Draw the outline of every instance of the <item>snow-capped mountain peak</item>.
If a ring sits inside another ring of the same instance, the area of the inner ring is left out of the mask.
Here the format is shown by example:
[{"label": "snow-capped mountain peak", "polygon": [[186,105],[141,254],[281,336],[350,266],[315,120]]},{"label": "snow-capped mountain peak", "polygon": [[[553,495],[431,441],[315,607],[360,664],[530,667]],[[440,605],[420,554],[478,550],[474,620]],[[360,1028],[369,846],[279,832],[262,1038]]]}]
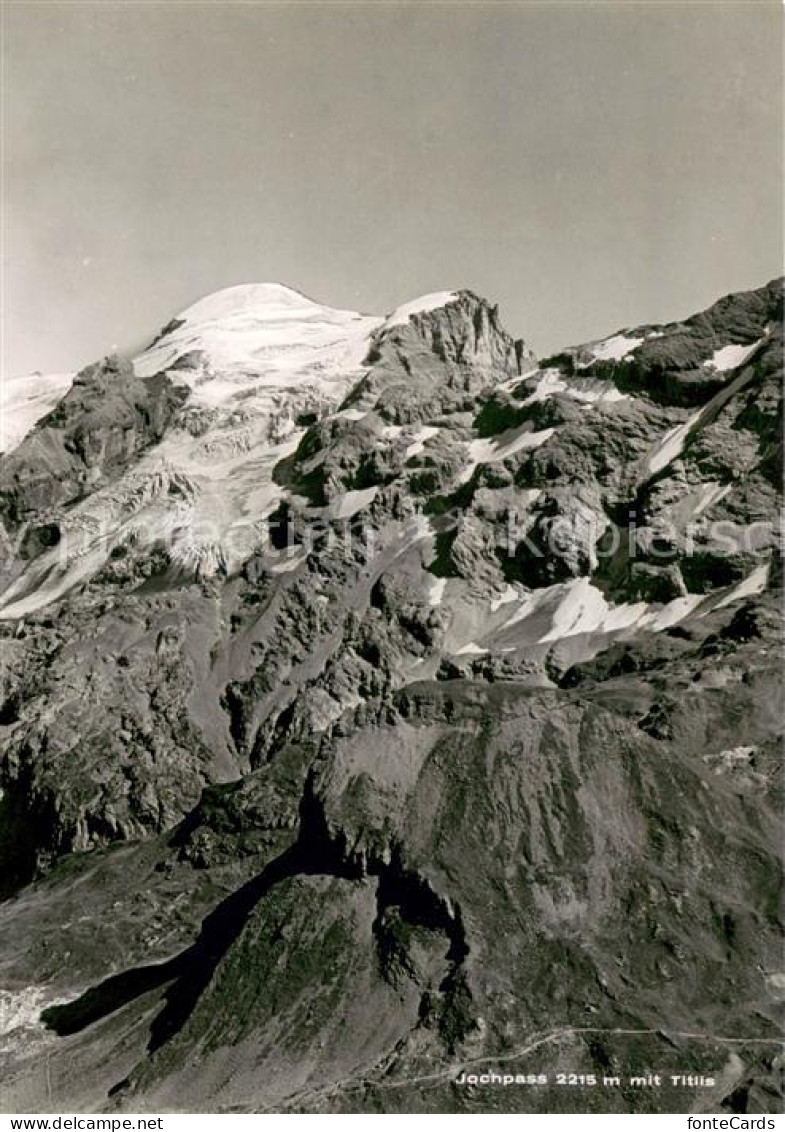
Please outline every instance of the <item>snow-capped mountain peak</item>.
[{"label": "snow-capped mountain peak", "polygon": [[[279,284],[248,284],[217,291],[182,311],[133,362],[133,374],[143,381],[160,375],[187,392],[187,405],[159,442],[148,449],[132,468],[76,505],[68,518],[68,537],[74,552],[64,560],[62,550],[49,552],[4,593],[3,605],[22,610],[54,600],[89,569],[96,570],[114,547],[132,537],[152,546],[164,533],[171,540],[173,562],[190,571],[210,574],[223,567],[234,567],[252,551],[258,539],[256,526],[275,506],[283,492],[272,480],[272,467],[295,449],[306,428],[302,422],[335,410],[360,376],[373,333],[384,320],[319,304]],[[187,494],[143,487],[168,482],[172,475],[189,486]],[[35,425],[29,413],[17,439]],[[54,406],[41,403],[39,416]]]},{"label": "snow-capped mountain peak", "polygon": [[230,388],[216,387],[205,398],[211,403],[232,397],[231,386],[239,381],[247,392],[249,382],[260,386],[279,387],[311,381],[335,392],[336,380],[343,390],[341,376],[359,368],[367,351],[370,334],[384,321],[377,317],[322,305],[281,284],[244,284],[220,290],[197,301],[175,317],[149,347],[133,361],[138,375],[147,376],[176,367],[187,384],[195,385],[194,373],[200,372],[202,386],[206,374],[220,375],[221,381],[229,380]]},{"label": "snow-capped mountain peak", "polygon": [[201,323],[213,319],[222,319],[246,313],[261,317],[266,313],[273,314],[281,311],[302,312],[311,309],[323,310],[327,308],[295,289],[279,283],[250,283],[233,285],[210,293],[183,310],[178,317],[187,322]]}]

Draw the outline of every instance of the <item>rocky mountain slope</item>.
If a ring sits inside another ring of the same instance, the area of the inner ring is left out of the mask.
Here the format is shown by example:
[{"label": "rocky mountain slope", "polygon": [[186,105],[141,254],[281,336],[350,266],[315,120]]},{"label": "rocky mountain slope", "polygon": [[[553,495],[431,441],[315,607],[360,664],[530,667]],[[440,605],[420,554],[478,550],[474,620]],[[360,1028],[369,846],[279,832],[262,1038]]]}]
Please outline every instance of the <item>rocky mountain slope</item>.
[{"label": "rocky mountain slope", "polygon": [[[541,361],[505,331],[496,308],[467,290],[426,296],[383,318],[330,309],[278,285],[238,286],[200,301],[169,323],[138,359],[107,358],[67,381],[37,382],[28,401],[13,395],[0,467],[2,665],[0,799],[0,1103],[6,1111],[773,1111],[778,1108],[779,1004],[785,991],[779,899],[780,581],[782,286],[778,280],[678,323],[629,329]],[[661,1088],[629,1084],[630,1075],[665,1074]],[[521,1078],[498,1085],[481,1077],[495,1069]]]}]

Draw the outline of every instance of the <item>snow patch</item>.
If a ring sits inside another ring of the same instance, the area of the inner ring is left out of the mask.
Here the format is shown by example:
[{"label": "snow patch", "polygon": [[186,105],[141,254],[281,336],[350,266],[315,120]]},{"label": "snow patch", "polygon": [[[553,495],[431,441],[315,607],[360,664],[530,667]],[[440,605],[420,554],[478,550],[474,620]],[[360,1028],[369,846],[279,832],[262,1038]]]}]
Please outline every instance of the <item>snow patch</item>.
[{"label": "snow patch", "polygon": [[305,561],[306,555],[300,554],[296,554],[289,556],[287,552],[287,557],[282,561],[274,563],[268,567],[270,573],[278,575],[288,573],[295,570]]},{"label": "snow patch", "polygon": [[547,612],[550,616],[550,627],[538,639],[540,643],[550,643],[581,634],[596,633],[616,633],[632,628],[660,631],[682,620],[704,600],[704,595],[687,595],[660,607],[642,602],[615,605],[609,604],[600,590],[593,586],[589,578],[581,577],[569,582],[542,589],[526,595],[520,606],[499,630],[506,630],[536,614],[540,617]]},{"label": "snow patch", "polygon": [[378,494],[378,485],[366,489],[358,490],[352,490],[337,496],[330,502],[330,514],[333,519],[348,519],[371,504]]},{"label": "snow patch", "polygon": [[534,391],[520,403],[526,405],[547,400],[557,393],[586,404],[610,403],[628,400],[628,395],[620,392],[612,382],[602,379],[566,377],[557,369],[545,370]]},{"label": "snow patch", "polygon": [[459,296],[453,291],[441,291],[427,294],[397,307],[387,318],[384,323],[384,328],[388,329],[396,326],[405,325],[413,315],[424,313],[439,309],[456,300]]},{"label": "snow patch", "polygon": [[447,578],[434,578],[431,583],[427,594],[429,605],[436,607],[442,603],[447,583]]},{"label": "snow patch", "polygon": [[767,563],[756,568],[744,579],[730,590],[716,605],[717,609],[723,608],[736,601],[759,594],[765,590],[767,584],[770,567]]},{"label": "snow patch", "polygon": [[695,504],[691,516],[696,517],[702,514],[724,498],[732,491],[732,484],[722,484],[717,481],[713,481],[700,485],[700,496]]},{"label": "snow patch", "polygon": [[575,378],[569,382],[565,391],[566,395],[573,399],[588,405],[614,403],[629,400],[629,395],[622,393],[612,382],[597,379],[585,378]]},{"label": "snow patch", "polygon": [[685,422],[667,431],[654,446],[647,459],[647,469],[650,474],[655,474],[663,469],[679,456],[683,449],[687,436],[701,415],[701,409],[688,418]]},{"label": "snow patch", "polygon": [[679,622],[700,605],[704,598],[702,594],[688,594],[673,600],[667,604],[659,611],[647,614],[644,623],[651,631],[661,631]]},{"label": "snow patch", "polygon": [[565,379],[560,370],[556,369],[546,369],[537,383],[535,390],[526,398],[522,401],[522,405],[526,405],[547,400],[556,393],[566,392],[568,387]]},{"label": "snow patch", "polygon": [[760,339],[750,345],[733,344],[717,349],[712,356],[703,364],[719,372],[725,372],[737,368],[760,346],[764,339]]},{"label": "snow patch", "polygon": [[61,399],[72,385],[74,373],[56,373],[47,375],[33,374],[10,378],[4,377],[0,383],[0,453],[8,453],[15,449],[41,418],[47,415]]},{"label": "snow patch", "polygon": [[424,426],[412,435],[412,441],[404,452],[407,459],[417,455],[423,452],[426,442],[436,436],[440,431],[439,427],[431,426]]},{"label": "snow patch", "polygon": [[500,597],[493,599],[490,604],[491,612],[495,612],[503,606],[511,603],[519,598],[519,591],[513,586],[508,584],[505,590]]},{"label": "snow patch", "polygon": [[528,594],[524,597],[518,608],[500,628],[505,630],[518,623],[527,619],[534,610],[547,599],[547,595],[553,593],[553,588],[548,588],[537,593]]},{"label": "snow patch", "polygon": [[588,578],[579,578],[564,587],[563,596],[553,615],[551,629],[539,639],[543,642],[552,641],[569,636],[598,629],[610,609],[602,593],[592,585]]},{"label": "snow patch", "polygon": [[502,461],[522,450],[534,449],[546,442],[557,431],[553,427],[538,431],[528,431],[525,425],[519,428],[508,430],[495,437],[487,439],[477,439],[467,443],[467,464],[459,476],[458,483],[462,484],[469,481],[476,467],[482,464]]},{"label": "snow patch", "polygon": [[357,422],[363,419],[368,415],[369,411],[357,408],[349,408],[339,411],[334,414],[336,418],[345,419],[353,422]]},{"label": "snow patch", "polygon": [[623,334],[617,334],[591,346],[592,361],[583,365],[590,364],[594,361],[620,361],[624,359],[645,341],[645,337],[629,337]]},{"label": "snow patch", "polygon": [[611,606],[602,593],[592,585],[588,578],[580,578],[566,584],[564,596],[553,617],[552,628],[539,640],[544,641],[554,641],[562,638],[590,632],[617,632],[624,629],[635,627],[659,631],[681,620],[703,600],[703,595],[688,595],[660,607],[653,607],[644,602]]},{"label": "snow patch", "polygon": [[470,642],[457,650],[455,654],[459,656],[466,655],[482,655],[487,654],[489,650],[479,645],[475,642]]}]

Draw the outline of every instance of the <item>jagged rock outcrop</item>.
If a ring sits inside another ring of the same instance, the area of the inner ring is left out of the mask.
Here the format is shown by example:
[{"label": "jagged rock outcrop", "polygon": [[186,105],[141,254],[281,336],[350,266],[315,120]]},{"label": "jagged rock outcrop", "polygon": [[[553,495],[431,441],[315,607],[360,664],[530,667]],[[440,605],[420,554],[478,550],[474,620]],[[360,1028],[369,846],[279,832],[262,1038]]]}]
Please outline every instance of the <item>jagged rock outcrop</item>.
[{"label": "jagged rock outcrop", "polygon": [[450,297],[444,306],[412,313],[405,321],[394,317],[374,333],[367,360],[372,366],[366,379],[354,390],[348,405],[366,405],[372,400],[380,416],[394,424],[412,424],[440,414],[473,409],[478,395],[504,379],[516,376],[535,363],[535,357],[522,341],[514,341],[501,325],[497,309],[467,290]]},{"label": "jagged rock outcrop", "polygon": [[140,379],[130,361],[114,356],[83,369],[74,379],[71,387],[57,404],[3,461],[0,471],[0,518],[11,531],[42,513],[52,513],[96,489],[105,478],[115,476],[143,451],[160,440],[186,398],[188,389],[174,384],[164,373]]}]

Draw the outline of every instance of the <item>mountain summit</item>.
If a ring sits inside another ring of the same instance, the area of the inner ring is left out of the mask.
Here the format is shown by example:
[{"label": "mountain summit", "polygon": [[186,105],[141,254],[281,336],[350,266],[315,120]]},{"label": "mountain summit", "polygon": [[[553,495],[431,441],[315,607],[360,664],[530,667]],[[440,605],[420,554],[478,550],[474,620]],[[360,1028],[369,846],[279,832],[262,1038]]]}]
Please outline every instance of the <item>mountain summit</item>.
[{"label": "mountain summit", "polygon": [[[559,1086],[560,1071],[621,1080],[598,1101],[608,1111],[775,1111],[776,1001],[781,996],[777,795],[781,729],[777,601],[780,576],[782,285],[779,280],[674,323],[627,328],[539,360],[504,328],[497,308],[467,289],[428,294],[381,318],[327,307],[279,284],[247,284],[211,294],[172,319],[136,359],[106,358],[73,377],[12,390],[0,471],[2,652],[0,850],[4,1089],[12,1109],[116,1111],[585,1111],[586,1094]],[[642,1093],[629,1083],[630,1063],[710,1081]],[[499,1062],[524,1078],[504,1090],[467,1087],[460,1077]]]}]

